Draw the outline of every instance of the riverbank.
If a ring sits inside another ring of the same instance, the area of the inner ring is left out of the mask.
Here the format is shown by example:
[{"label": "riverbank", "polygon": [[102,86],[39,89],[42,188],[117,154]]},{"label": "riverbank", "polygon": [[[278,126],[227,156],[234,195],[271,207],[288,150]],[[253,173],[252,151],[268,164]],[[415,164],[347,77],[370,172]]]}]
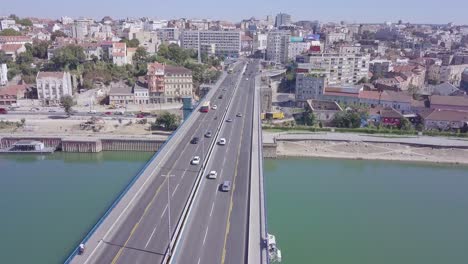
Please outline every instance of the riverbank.
[{"label": "riverbank", "polygon": [[318,157],[327,158],[350,159],[399,161],[414,162],[441,163],[446,164],[463,164],[468,165],[468,141],[429,137],[389,137],[353,135],[327,133],[317,134],[286,134],[274,135],[266,133],[264,137],[267,141],[275,142],[276,148],[276,157],[309,157],[314,158]]}]

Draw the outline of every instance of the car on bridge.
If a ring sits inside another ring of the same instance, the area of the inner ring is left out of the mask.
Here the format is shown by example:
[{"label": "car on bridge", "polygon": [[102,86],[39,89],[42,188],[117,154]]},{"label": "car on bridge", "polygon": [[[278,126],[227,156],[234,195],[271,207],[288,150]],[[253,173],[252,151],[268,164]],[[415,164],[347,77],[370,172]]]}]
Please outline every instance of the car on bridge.
[{"label": "car on bridge", "polygon": [[211,179],[216,179],[218,174],[217,173],[216,171],[210,171],[209,175],[208,173],[208,178]]},{"label": "car on bridge", "polygon": [[198,144],[199,140],[199,137],[196,137],[192,138],[193,139],[189,142],[192,144]]},{"label": "car on bridge", "polygon": [[212,132],[211,131],[207,131],[204,136],[207,138],[211,138],[212,136]]},{"label": "car on bridge", "polygon": [[218,109],[217,108],[217,105],[213,105],[212,108],[214,110]]},{"label": "car on bridge", "polygon": [[229,118],[225,121],[229,123],[233,121],[231,118]]},{"label": "car on bridge", "polygon": [[242,113],[237,113],[236,117],[237,116],[238,117],[242,117]]},{"label": "car on bridge", "polygon": [[195,158],[194,156],[191,162],[192,165],[199,165],[200,163],[200,157],[199,156],[195,156]]},{"label": "car on bridge", "polygon": [[231,189],[231,181],[224,181],[222,185],[221,186],[221,191],[226,192],[230,191]]},{"label": "car on bridge", "polygon": [[218,143],[220,145],[225,145],[226,143],[226,139],[225,138],[221,138]]}]

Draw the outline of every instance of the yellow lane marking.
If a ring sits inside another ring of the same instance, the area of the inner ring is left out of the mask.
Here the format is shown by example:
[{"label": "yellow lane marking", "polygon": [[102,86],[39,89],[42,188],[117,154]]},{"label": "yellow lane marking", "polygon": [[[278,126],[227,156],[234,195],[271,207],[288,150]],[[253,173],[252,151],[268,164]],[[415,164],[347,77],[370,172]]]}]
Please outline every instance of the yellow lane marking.
[{"label": "yellow lane marking", "polygon": [[[165,183],[167,179],[166,177],[164,180],[158,188],[155,193],[150,202],[145,209],[144,212],[138,221],[134,226],[129,236],[124,244],[119,250],[118,252],[113,259],[111,263],[114,264],[116,263],[122,254],[123,250],[127,245],[142,220],[146,215],[149,210],[149,209],[155,200],[156,197],[160,191],[161,188]],[[197,129],[194,131],[198,131],[202,122],[206,120],[206,114],[199,123]],[[176,165],[182,156],[183,155],[179,155],[179,156],[175,163]],[[185,152],[186,148],[187,148],[188,144],[186,144],[182,152],[182,153]],[[172,171],[173,167],[168,173],[168,175],[170,175]]]},{"label": "yellow lane marking", "polygon": [[[226,226],[226,230],[225,235],[223,249],[221,263],[224,264],[225,261],[226,249],[227,238],[230,230],[230,219],[233,206],[233,196],[235,189],[236,184],[235,184],[238,172],[238,167],[242,141],[244,135],[245,121],[247,118],[244,117],[243,120],[240,142],[237,155],[237,158],[235,170],[233,182],[233,187],[231,192],[231,196],[229,209],[228,214]],[[244,112],[245,114],[247,107],[247,103],[244,108]]]}]

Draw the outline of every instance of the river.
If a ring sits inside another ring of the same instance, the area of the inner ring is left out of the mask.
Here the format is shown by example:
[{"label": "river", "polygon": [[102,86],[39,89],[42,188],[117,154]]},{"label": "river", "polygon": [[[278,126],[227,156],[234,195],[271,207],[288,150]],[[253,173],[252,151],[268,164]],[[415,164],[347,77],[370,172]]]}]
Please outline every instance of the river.
[{"label": "river", "polygon": [[283,264],[315,263],[326,264],[419,264],[468,263],[468,167],[435,165],[378,161],[365,161],[325,159],[284,159],[265,161],[265,169],[269,231],[275,235],[283,256]]},{"label": "river", "polygon": [[[265,161],[265,171],[269,229],[277,238],[278,245],[283,254],[283,264],[319,263],[324,264],[387,264],[402,263],[415,264],[468,263],[468,167],[374,161],[361,161],[326,159],[281,159]],[[60,263],[99,218],[117,195],[153,154],[149,153],[107,152],[93,154],[59,153],[48,155],[0,155],[0,238],[1,263]]]},{"label": "river", "polygon": [[122,189],[138,172],[152,155],[151,153],[107,152],[89,154],[81,153],[65,153],[58,152],[48,155],[10,154],[0,156],[0,208],[1,212],[0,221],[0,263],[27,263],[46,264],[61,263],[82,238],[92,227]]}]

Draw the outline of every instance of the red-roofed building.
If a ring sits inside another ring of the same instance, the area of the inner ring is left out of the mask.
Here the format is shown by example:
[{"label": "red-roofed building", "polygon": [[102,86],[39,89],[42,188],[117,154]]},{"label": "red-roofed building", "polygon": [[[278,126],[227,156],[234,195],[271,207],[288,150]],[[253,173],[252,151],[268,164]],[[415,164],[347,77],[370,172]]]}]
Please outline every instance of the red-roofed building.
[{"label": "red-roofed building", "polygon": [[0,44],[0,50],[4,52],[5,52],[5,54],[14,60],[16,60],[16,57],[20,54],[26,51],[26,49],[24,45],[20,44]]},{"label": "red-roofed building", "polygon": [[453,110],[457,110],[468,111],[468,96],[444,96],[434,95],[430,97],[430,108],[433,109]]},{"label": "red-roofed building", "polygon": [[16,105],[18,99],[22,99],[24,98],[27,91],[27,85],[12,85],[1,88],[0,89],[0,106],[5,106]]},{"label": "red-roofed building", "polygon": [[468,127],[468,111],[446,110],[439,109],[434,111],[424,118],[424,122],[426,130],[433,130],[452,131]]},{"label": "red-roofed building", "polygon": [[127,50],[126,43],[114,42],[112,48],[111,56],[114,64],[121,66],[128,64],[127,57]]},{"label": "red-roofed building", "polygon": [[20,44],[24,45],[28,43],[31,44],[33,43],[32,38],[27,36],[0,36],[0,44]]},{"label": "red-roofed building", "polygon": [[149,91],[149,103],[163,103],[180,101],[183,96],[192,96],[193,92],[193,84],[192,71],[183,67],[172,66],[159,63],[149,63],[146,79],[146,85]]}]

